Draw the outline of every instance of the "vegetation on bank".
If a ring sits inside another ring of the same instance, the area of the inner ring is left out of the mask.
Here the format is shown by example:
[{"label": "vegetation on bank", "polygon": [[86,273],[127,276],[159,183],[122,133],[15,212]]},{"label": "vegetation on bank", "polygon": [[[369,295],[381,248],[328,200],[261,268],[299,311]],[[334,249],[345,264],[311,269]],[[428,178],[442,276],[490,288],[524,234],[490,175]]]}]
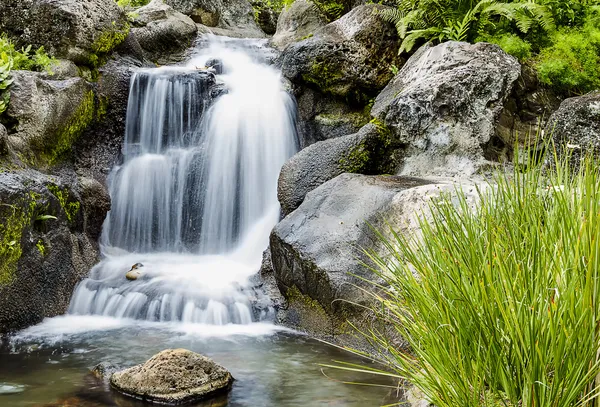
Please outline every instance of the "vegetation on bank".
[{"label": "vegetation on bank", "polygon": [[[378,288],[384,293],[375,295],[380,305],[375,311],[383,321],[392,326],[410,345],[410,353],[398,348],[379,331],[363,332],[371,342],[383,352],[380,362],[388,366],[391,373],[368,369],[372,372],[410,381],[437,407],[524,406],[548,407],[595,406],[600,384],[600,247],[600,161],[587,157],[576,171],[564,159],[547,171],[531,161],[527,167],[517,167],[513,173],[499,172],[491,185],[478,191],[480,201],[475,209],[460,189],[453,198],[446,196],[431,204],[431,219],[421,221],[422,236],[409,238],[395,233],[390,241],[382,238],[390,255],[383,257],[371,252],[375,272],[390,285]],[[345,365],[346,369],[361,370],[359,366]]]},{"label": "vegetation on bank", "polygon": [[10,74],[12,70],[21,70],[44,71],[52,74],[52,67],[56,61],[46,53],[43,46],[36,50],[32,50],[30,45],[26,48],[16,49],[14,44],[5,34],[0,34],[0,115],[7,109],[9,101],[9,93],[6,91],[12,82]]},{"label": "vegetation on bank", "polygon": [[536,68],[540,81],[565,95],[579,94],[600,88],[600,76],[598,72],[600,65],[600,2],[596,0],[540,0],[536,1],[510,0],[396,0],[398,8],[381,12],[383,18],[395,24],[402,41],[401,52],[409,52],[415,47],[428,41],[439,42],[450,40],[474,42],[484,41],[495,43],[520,60]]}]

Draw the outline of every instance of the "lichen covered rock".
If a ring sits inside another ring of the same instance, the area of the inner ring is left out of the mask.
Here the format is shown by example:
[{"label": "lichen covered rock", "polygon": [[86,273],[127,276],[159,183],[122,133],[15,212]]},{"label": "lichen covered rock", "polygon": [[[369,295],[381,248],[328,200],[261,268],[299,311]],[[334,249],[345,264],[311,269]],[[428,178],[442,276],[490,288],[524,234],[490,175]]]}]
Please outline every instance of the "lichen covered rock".
[{"label": "lichen covered rock", "polygon": [[110,52],[124,40],[129,30],[129,26],[126,15],[113,0],[64,0],[58,1],[36,0],[3,0],[0,4],[0,32],[6,32],[20,46],[32,45],[34,49],[44,46],[47,52],[57,57],[65,58],[80,64],[94,66],[98,64],[100,58]]},{"label": "lichen covered rock", "polygon": [[108,193],[104,190],[92,200],[83,200],[82,193],[83,188],[79,183],[75,174],[65,169],[60,176],[48,176],[33,170],[12,171],[2,167],[0,181],[0,268],[0,332],[18,329],[40,322],[44,317],[51,317],[65,313],[75,286],[99,259],[98,241],[100,228],[91,226],[98,220],[105,217],[110,205]]},{"label": "lichen covered rock", "polygon": [[296,0],[288,7],[284,7],[277,22],[277,29],[271,41],[273,45],[278,49],[283,50],[290,44],[314,36],[315,32],[327,24],[327,20],[313,3],[307,0]]},{"label": "lichen covered rock", "polygon": [[285,215],[297,208],[305,198],[306,194],[326,182],[345,172],[370,175],[395,173],[399,160],[394,151],[398,147],[389,133],[384,128],[379,128],[374,124],[368,124],[355,134],[349,135],[315,143],[302,150],[285,163],[281,171],[278,184],[278,197]]},{"label": "lichen covered rock", "polygon": [[591,150],[600,155],[600,92],[593,92],[586,95],[579,97],[570,98],[562,102],[559,109],[551,116],[545,130],[546,135],[553,138],[559,157],[569,157],[570,161],[575,168],[579,165],[582,155]]},{"label": "lichen covered rock", "polygon": [[157,354],[143,364],[115,373],[111,376],[110,382],[112,387],[126,395],[146,401],[164,404],[185,404],[205,399],[230,389],[233,379],[230,373],[224,368],[205,356],[183,349],[168,349]]},{"label": "lichen covered rock", "polygon": [[400,65],[398,54],[399,45],[398,37],[394,26],[383,21],[376,13],[385,6],[371,4],[358,7],[339,19],[316,31],[311,37],[290,45],[284,51],[281,58],[282,73],[294,83],[301,83],[314,87],[322,92],[354,103],[365,104],[381,90],[393,76],[389,69],[393,64]]},{"label": "lichen covered rock", "polygon": [[176,62],[181,59],[183,52],[188,48],[192,46],[197,34],[197,27],[193,20],[189,17],[181,13],[176,11],[161,0],[153,0],[152,2],[136,11],[137,15],[136,20],[145,26],[131,29],[147,57],[153,61],[160,64],[166,64]]},{"label": "lichen covered rock", "polygon": [[495,45],[484,43],[471,44],[456,42],[447,42],[434,47],[426,45],[417,51],[376,99],[371,114],[382,122],[407,148],[402,175],[470,176],[487,163],[486,149],[495,138],[498,124],[504,105],[521,73],[521,67],[515,58],[507,54]]}]

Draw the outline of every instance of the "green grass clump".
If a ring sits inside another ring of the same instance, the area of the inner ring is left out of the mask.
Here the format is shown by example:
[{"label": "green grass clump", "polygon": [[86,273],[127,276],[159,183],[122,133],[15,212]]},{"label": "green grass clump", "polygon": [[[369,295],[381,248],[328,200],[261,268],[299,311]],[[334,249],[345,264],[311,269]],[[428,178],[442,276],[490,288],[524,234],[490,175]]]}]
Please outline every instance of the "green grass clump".
[{"label": "green grass clump", "polygon": [[541,82],[564,92],[585,93],[600,88],[600,28],[590,23],[583,28],[561,29],[552,36],[552,45],[542,50],[537,60],[537,68]]},{"label": "green grass clump", "polygon": [[[373,270],[390,284],[379,288],[384,293],[374,295],[379,305],[375,310],[384,323],[391,325],[410,345],[410,352],[399,349],[379,331],[363,333],[385,354],[380,361],[388,366],[391,373],[377,372],[410,381],[437,407],[524,406],[546,407],[597,406],[600,338],[600,162],[587,157],[577,171],[570,168],[566,160],[558,162],[555,168],[546,171],[534,162],[511,173],[499,173],[489,186],[478,190],[479,201],[475,209],[460,189],[453,198],[445,196],[431,204],[431,219],[421,222],[422,238],[408,237],[394,233],[391,240],[383,239],[388,250],[387,256],[369,253],[375,264]],[[346,369],[361,369],[352,364]]]}]

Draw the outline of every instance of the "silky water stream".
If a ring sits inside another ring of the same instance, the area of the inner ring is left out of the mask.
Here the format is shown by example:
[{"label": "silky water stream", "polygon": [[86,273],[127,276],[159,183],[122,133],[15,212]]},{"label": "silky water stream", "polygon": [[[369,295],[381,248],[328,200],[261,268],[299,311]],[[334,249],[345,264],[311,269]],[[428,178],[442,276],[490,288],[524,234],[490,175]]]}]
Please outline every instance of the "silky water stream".
[{"label": "silky water stream", "polygon": [[[66,315],[50,319],[14,335],[0,351],[0,406],[138,406],[142,404],[122,397],[90,378],[89,368],[104,360],[123,367],[141,363],[162,349],[180,347],[206,354],[229,369],[237,380],[230,394],[197,406],[375,406],[383,404],[387,389],[347,385],[340,381],[373,381],[372,377],[334,371],[323,374],[319,364],[339,360],[352,360],[347,353],[273,325],[274,311],[267,296],[250,282],[260,266],[263,251],[267,246],[269,233],[281,214],[276,196],[277,179],[281,166],[296,150],[295,103],[284,90],[279,72],[268,65],[269,50],[262,41],[214,39],[199,46],[196,54],[186,65],[140,70],[132,75],[122,165],[112,170],[109,182],[113,206],[105,223],[101,243],[103,259],[77,287]],[[125,274],[135,263],[142,263],[138,280],[126,281]],[[196,68],[216,63],[223,72],[216,75]]]}]

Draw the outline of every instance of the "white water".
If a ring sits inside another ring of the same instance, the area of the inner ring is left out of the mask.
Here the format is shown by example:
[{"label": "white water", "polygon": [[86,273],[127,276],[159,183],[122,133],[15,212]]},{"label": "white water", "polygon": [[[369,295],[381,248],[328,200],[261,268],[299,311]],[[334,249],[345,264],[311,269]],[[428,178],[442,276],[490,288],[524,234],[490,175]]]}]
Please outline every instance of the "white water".
[{"label": "white water", "polygon": [[[270,310],[263,294],[249,284],[249,278],[258,271],[263,250],[267,247],[269,233],[278,220],[280,211],[276,196],[277,179],[281,166],[296,150],[295,121],[295,105],[283,88],[279,72],[260,61],[261,47],[247,42],[212,42],[185,66],[142,70],[133,76],[129,99],[123,165],[113,170],[110,184],[112,207],[104,226],[102,241],[105,258],[77,288],[71,302],[69,313],[162,322],[178,321],[213,326],[248,324],[270,318]],[[211,58],[222,59],[224,67],[223,74],[215,76],[197,71]],[[127,281],[124,274],[136,263],[143,263],[142,277],[135,281]],[[215,81],[228,92],[219,96]]]}]

